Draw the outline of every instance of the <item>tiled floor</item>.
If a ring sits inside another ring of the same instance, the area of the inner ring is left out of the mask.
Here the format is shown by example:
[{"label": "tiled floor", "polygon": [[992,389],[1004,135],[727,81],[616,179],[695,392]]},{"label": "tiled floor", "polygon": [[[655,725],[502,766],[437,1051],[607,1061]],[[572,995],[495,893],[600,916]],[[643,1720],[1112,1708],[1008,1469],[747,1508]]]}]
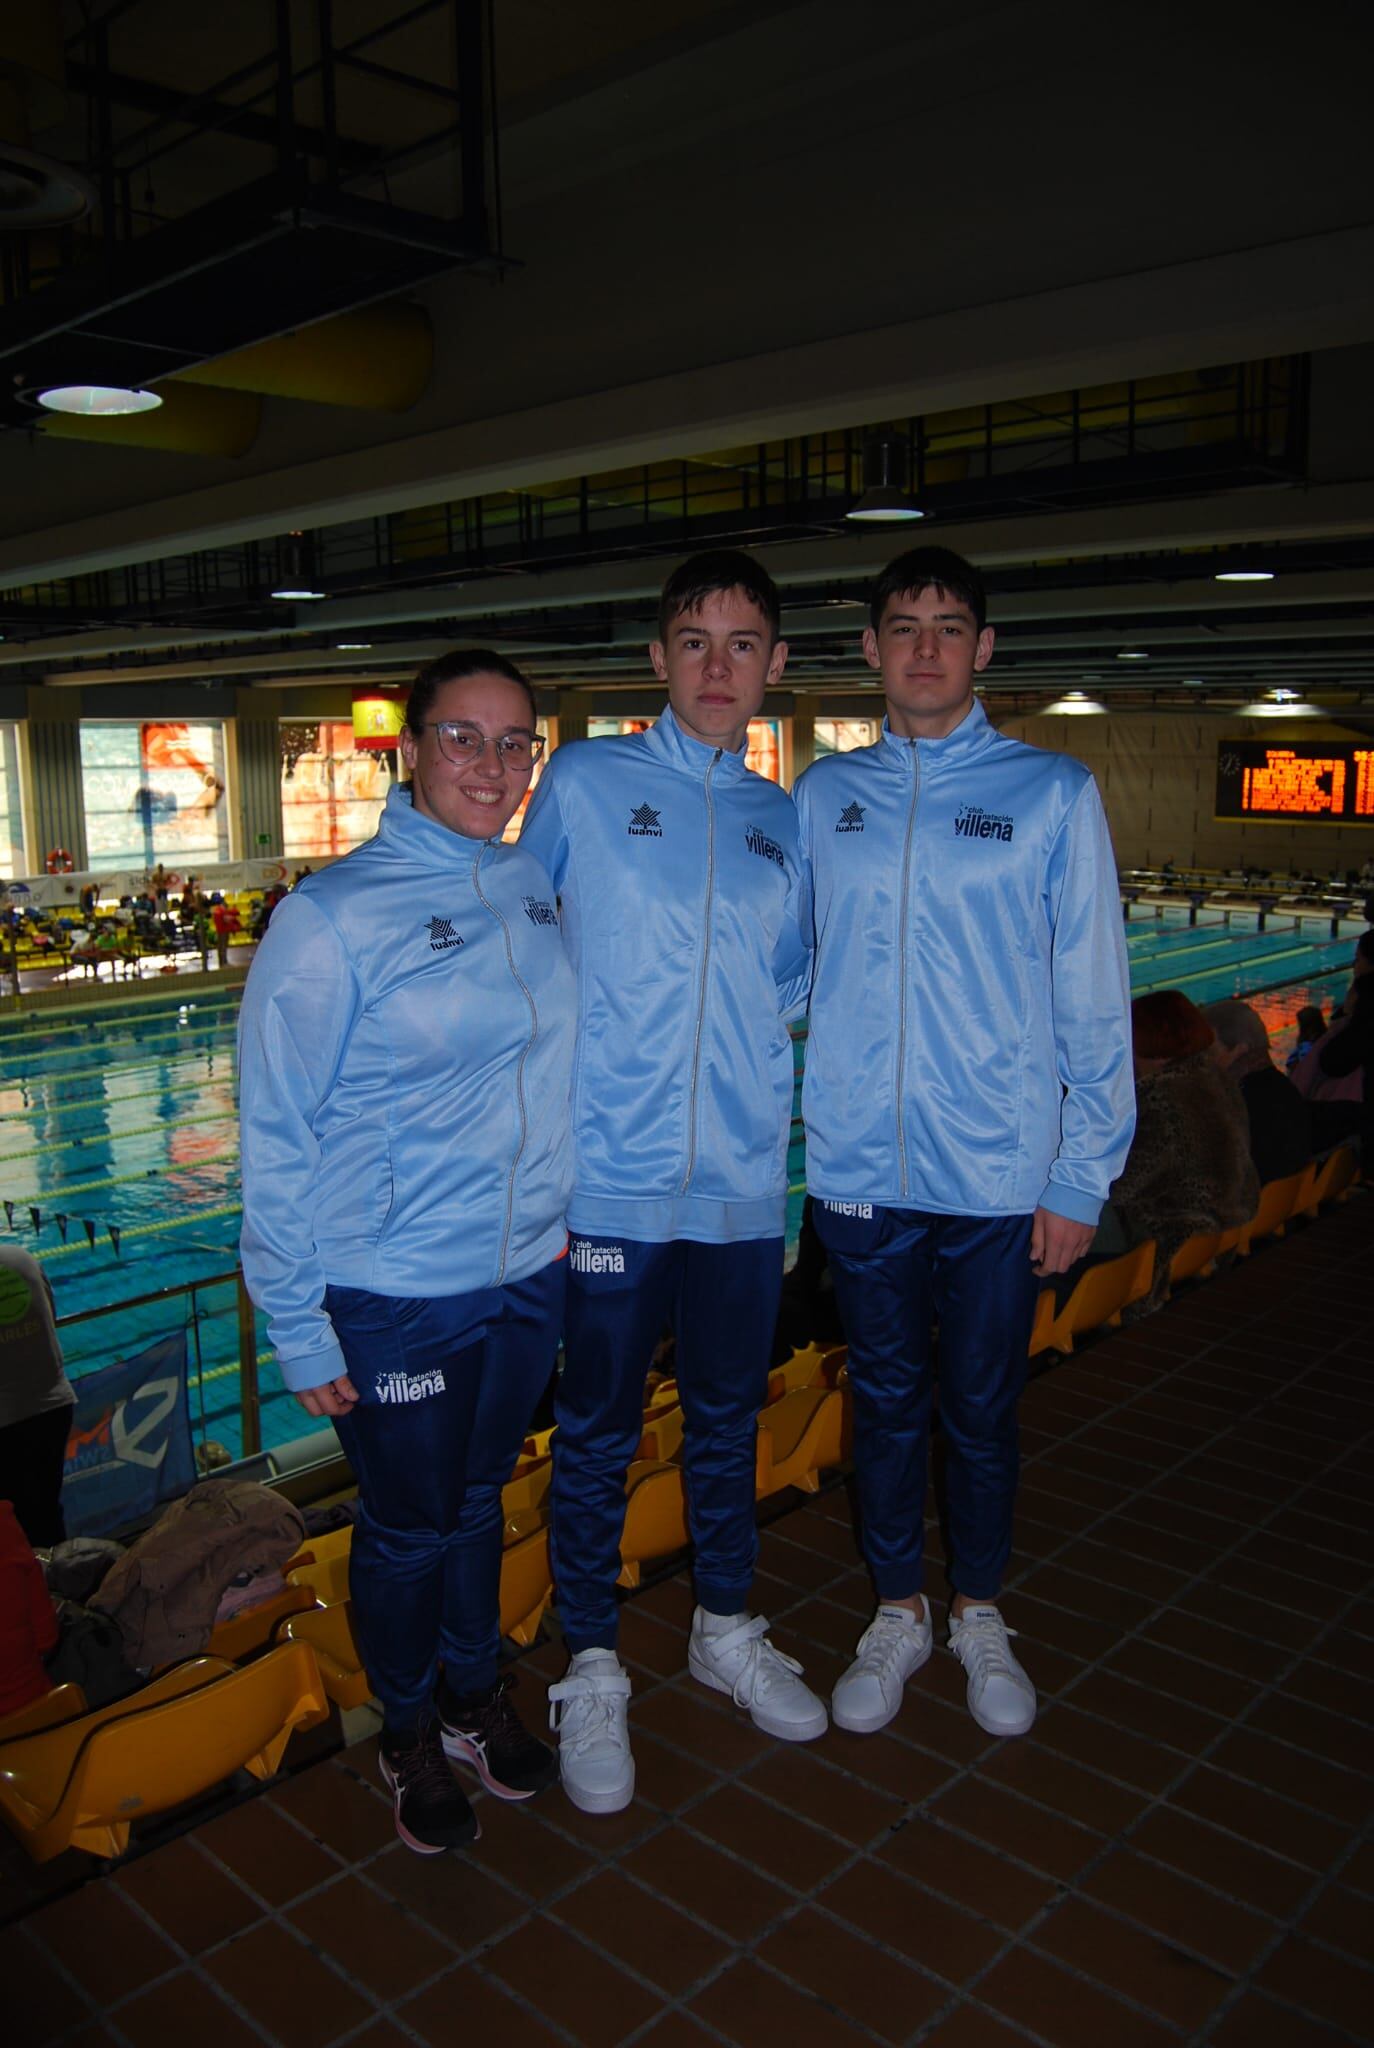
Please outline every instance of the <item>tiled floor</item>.
[{"label": "tiled floor", "polygon": [[[25,1913],[0,1935],[5,2042],[209,2048],[522,2044],[834,2044],[930,2042],[934,2048],[1138,2048],[1189,2041],[1229,2048],[1310,2048],[1374,2039],[1374,1848],[1369,1839],[1374,1620],[1369,1549],[1374,1348],[1368,1313],[1374,1198],[1363,1197],[1036,1380],[1024,1401],[1025,1466],[1009,1612],[1044,1704],[1031,1739],[990,1742],[963,1712],[959,1667],[940,1654],[913,1683],[897,1723],[873,1739],[833,1732],[803,1751],[767,1739],[683,1671],[689,1586],[678,1576],[637,1599],[626,1613],[623,1652],[634,1669],[640,1799],[625,1815],[589,1820],[553,1793],[531,1810],[481,1800],[482,1842],[463,1858],[418,1859],[395,1842],[369,1742],[338,1753],[117,1871]],[[832,1684],[870,1607],[841,1489],[792,1511],[764,1533],[758,1602],[816,1681]],[[562,1659],[551,1645],[524,1660],[520,1697],[531,1718]]]}]

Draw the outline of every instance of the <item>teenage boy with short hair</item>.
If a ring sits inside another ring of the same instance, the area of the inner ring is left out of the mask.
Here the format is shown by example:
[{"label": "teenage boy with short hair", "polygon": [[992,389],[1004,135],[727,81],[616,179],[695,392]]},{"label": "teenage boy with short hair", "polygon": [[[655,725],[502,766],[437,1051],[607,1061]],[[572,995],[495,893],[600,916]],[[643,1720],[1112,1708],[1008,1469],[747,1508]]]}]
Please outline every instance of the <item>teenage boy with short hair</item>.
[{"label": "teenage boy with short hair", "polygon": [[791,798],[744,766],[748,727],[785,665],[776,588],[750,556],[726,549],[690,559],[666,583],[650,657],[669,704],[649,732],[558,748],[531,804],[520,842],[544,864],[560,894],[564,936],[579,980],[581,1027],[574,1091],[575,1171],[563,1369],[556,1398],[551,1535],[559,1609],[572,1660],[565,1680],[551,1688],[565,1790],[584,1811],[615,1812],[633,1797],[634,1769],[625,1718],[630,1684],[617,1658],[617,1592],[627,1469],[640,1440],[646,1371],[663,1326],[673,1324],[685,1429],[683,1458],[698,1600],[688,1652],[692,1676],[747,1708],[756,1724],[783,1739],[810,1740],[825,1731],[827,1711],[747,1609],[755,1559],[755,1443],[780,1295],[793,1066],[787,1019],[804,1005],[810,977],[809,906]]},{"label": "teenage boy with short hair", "polygon": [[815,896],[816,963],[804,1086],[809,1186],[848,1338],[856,1468],[866,1551],[880,1605],[831,1701],[837,1726],[874,1733],[897,1714],[905,1681],[932,1653],[931,1614],[920,1590],[931,1393],[930,1323],[940,1320],[940,1412],[948,1477],[950,1645],[966,1668],[969,1711],[990,1734],[1023,1734],[1035,1720],[1035,1688],[1012,1653],[997,1602],[1010,1549],[1018,1467],[1017,1414],[1038,1284],[1085,1253],[1109,1185],[1123,1165],[1134,1122],[1128,983],[1114,860],[1096,784],[1079,762],[1000,737],[973,694],[994,648],[980,576],[957,554],[933,547],[898,557],[875,583],[864,657],[882,677],[888,716],[875,746],[818,761],[798,782],[796,797]]}]

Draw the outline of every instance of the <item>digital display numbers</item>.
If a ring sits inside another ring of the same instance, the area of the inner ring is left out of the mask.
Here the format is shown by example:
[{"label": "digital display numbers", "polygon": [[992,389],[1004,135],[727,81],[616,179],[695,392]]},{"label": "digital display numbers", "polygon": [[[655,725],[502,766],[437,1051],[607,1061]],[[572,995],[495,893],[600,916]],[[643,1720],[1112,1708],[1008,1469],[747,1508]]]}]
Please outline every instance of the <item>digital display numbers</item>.
[{"label": "digital display numbers", "polygon": [[1223,741],[1218,746],[1215,811],[1218,818],[1279,822],[1301,820],[1320,823],[1374,823],[1374,746],[1337,742],[1269,744],[1261,742]]}]

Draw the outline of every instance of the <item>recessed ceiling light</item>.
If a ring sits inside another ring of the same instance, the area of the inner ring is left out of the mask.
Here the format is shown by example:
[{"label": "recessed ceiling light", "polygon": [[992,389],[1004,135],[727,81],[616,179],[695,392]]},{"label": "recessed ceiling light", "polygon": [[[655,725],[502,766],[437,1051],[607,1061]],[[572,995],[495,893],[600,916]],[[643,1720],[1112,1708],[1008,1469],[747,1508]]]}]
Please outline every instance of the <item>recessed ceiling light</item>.
[{"label": "recessed ceiling light", "polygon": [[1149,651],[1134,649],[1124,649],[1117,652],[1116,659],[1123,661],[1146,661],[1150,659]]},{"label": "recessed ceiling light", "polygon": [[1241,583],[1273,580],[1275,571],[1262,568],[1239,568],[1215,572],[1214,577],[1215,581]]},{"label": "recessed ceiling light", "polygon": [[271,590],[270,595],[272,599],[282,601],[311,601],[322,600],[328,595],[323,590],[305,587],[281,587]]},{"label": "recessed ceiling light", "polygon": [[47,410],[59,413],[101,418],[112,418],[133,415],[156,409],[164,403],[160,395],[149,390],[83,384],[49,388],[38,392],[38,403]]}]

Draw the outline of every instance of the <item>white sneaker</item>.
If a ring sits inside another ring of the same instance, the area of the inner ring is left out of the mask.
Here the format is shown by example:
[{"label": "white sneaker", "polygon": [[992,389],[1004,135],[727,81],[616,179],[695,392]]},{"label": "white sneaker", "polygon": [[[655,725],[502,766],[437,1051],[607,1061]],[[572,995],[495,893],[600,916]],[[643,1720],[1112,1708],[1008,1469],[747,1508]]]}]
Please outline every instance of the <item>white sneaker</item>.
[{"label": "white sneaker", "polygon": [[689,1645],[689,1670],[695,1679],[713,1689],[730,1695],[736,1704],[747,1709],[756,1727],[782,1740],[810,1741],[825,1733],[828,1723],[826,1706],[801,1680],[801,1664],[776,1650],[767,1637],[769,1623],[764,1617],[746,1617],[718,1633],[707,1634],[700,1606],[694,1613]]},{"label": "white sneaker", "polygon": [[854,1661],[836,1684],[831,1698],[831,1717],[838,1727],[865,1735],[881,1730],[898,1714],[906,1680],[926,1663],[932,1652],[934,1636],[927,1603],[919,1619],[909,1608],[880,1604],[876,1616],[859,1640]]},{"label": "white sneaker", "polygon": [[627,1720],[631,1681],[613,1651],[593,1649],[575,1654],[564,1679],[549,1688],[550,1727],[558,1733],[560,1774],[565,1795],[582,1811],[595,1814],[618,1812],[630,1804],[635,1790],[635,1766],[629,1740]]},{"label": "white sneaker", "polygon": [[950,1616],[948,1645],[964,1666],[967,1676],[967,1703],[975,1722],[995,1737],[1026,1734],[1036,1719],[1037,1701],[1032,1682],[1010,1649],[1008,1638],[1016,1632],[1008,1629],[996,1605],[979,1605],[966,1608],[961,1618]]}]

